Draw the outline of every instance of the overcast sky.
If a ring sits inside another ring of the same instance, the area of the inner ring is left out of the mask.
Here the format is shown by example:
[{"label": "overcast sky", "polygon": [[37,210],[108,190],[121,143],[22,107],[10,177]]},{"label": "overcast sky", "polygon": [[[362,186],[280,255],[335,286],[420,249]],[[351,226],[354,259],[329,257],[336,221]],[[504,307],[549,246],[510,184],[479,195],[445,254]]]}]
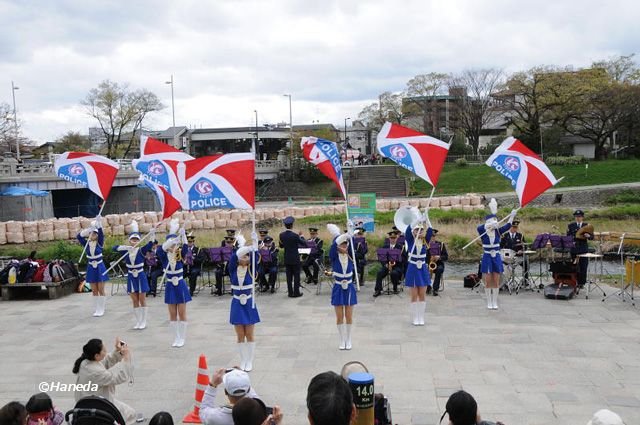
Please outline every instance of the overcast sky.
[{"label": "overcast sky", "polygon": [[0,102],[11,103],[11,81],[15,81],[18,116],[24,123],[24,135],[38,142],[52,141],[71,130],[84,133],[94,124],[79,103],[91,89],[106,79],[153,91],[167,107],[149,116],[144,126],[153,129],[164,129],[171,125],[170,74],[174,75],[176,124],[200,127],[251,126],[257,109],[260,124],[289,121],[289,104],[284,92],[293,95],[293,124],[308,124],[315,120],[343,125],[345,117],[356,118],[359,111],[384,91],[401,91],[413,75],[431,72],[457,72],[467,68],[498,67],[510,72],[542,64],[585,66],[596,60],[640,51],[640,6],[637,0],[546,0],[531,2],[499,0],[341,0],[207,0],[154,1],[150,0],[109,1],[75,0],[0,0]]}]

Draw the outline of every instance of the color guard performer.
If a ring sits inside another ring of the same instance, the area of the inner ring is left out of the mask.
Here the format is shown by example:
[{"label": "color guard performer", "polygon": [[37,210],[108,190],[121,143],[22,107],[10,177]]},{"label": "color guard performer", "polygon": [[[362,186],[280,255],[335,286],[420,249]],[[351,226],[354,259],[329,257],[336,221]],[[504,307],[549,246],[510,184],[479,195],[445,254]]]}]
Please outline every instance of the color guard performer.
[{"label": "color guard performer", "polygon": [[329,258],[331,262],[332,270],[331,274],[334,279],[334,284],[332,290],[331,304],[334,306],[336,317],[336,322],[340,338],[339,350],[351,350],[352,346],[351,340],[353,320],[353,308],[357,303],[357,295],[354,278],[354,263],[349,254],[349,234],[340,234],[339,228],[333,224],[328,224],[327,228],[334,237],[329,253]]},{"label": "color guard performer", "polygon": [[426,304],[425,295],[427,286],[431,286],[429,270],[427,264],[427,255],[429,244],[432,234],[432,227],[427,215],[420,218],[427,223],[428,228],[425,236],[423,225],[419,224],[412,228],[411,225],[407,226],[405,234],[407,249],[408,261],[405,278],[405,286],[409,287],[411,291],[411,302],[412,324],[416,326],[421,326],[425,324],[424,319]]},{"label": "color guard performer", "polygon": [[497,210],[497,203],[493,197],[489,204],[491,213],[485,217],[485,223],[478,226],[477,231],[482,242],[483,250],[483,254],[481,264],[481,271],[485,280],[485,289],[487,296],[487,309],[498,310],[498,305],[497,301],[499,292],[500,276],[504,271],[502,259],[500,253],[500,245],[501,235],[509,230],[517,212],[516,209],[512,211],[506,224],[500,227],[496,216]]},{"label": "color guard performer", "polygon": [[136,323],[133,329],[145,329],[147,316],[146,293],[150,290],[146,273],[144,272],[145,258],[147,254],[153,247],[155,236],[154,230],[152,230],[150,235],[151,241],[141,247],[137,245],[141,239],[138,229],[138,224],[135,220],[131,222],[131,232],[128,239],[130,245],[117,245],[113,246],[113,250],[121,254],[126,253],[124,260],[127,270],[127,292],[132,300],[134,313],[136,319]]},{"label": "color guard performer", "polygon": [[106,297],[104,289],[104,283],[109,280],[108,275],[104,274],[107,271],[103,261],[103,256],[104,234],[102,228],[101,216],[97,216],[91,227],[83,230],[77,236],[78,241],[86,248],[87,267],[85,279],[91,286],[94,303],[94,317],[100,317],[104,315],[106,307]]},{"label": "color guard performer", "polygon": [[[567,230],[567,236],[572,236],[574,239],[574,247],[571,251],[571,256],[574,261],[578,255],[588,253],[588,240],[593,240],[595,235],[585,232],[583,235],[584,239],[576,237],[576,234],[579,230],[588,225],[588,223],[584,222],[584,212],[578,208],[573,214],[575,218],[575,222],[569,223]],[[582,288],[586,283],[589,259],[585,257],[578,257],[578,264],[577,285]]]},{"label": "color guard performer", "polygon": [[[429,255],[428,260],[431,273],[434,275],[432,292],[433,296],[437,296],[440,289],[440,286],[445,268],[445,262],[448,261],[448,253],[444,243],[435,239],[438,233],[438,229],[432,229],[432,237],[429,246]],[[435,269],[431,269],[431,264],[435,264]]]},{"label": "color guard performer", "polygon": [[170,324],[175,336],[172,347],[180,347],[184,346],[186,338],[187,320],[187,303],[191,301],[191,297],[186,283],[183,277],[183,257],[185,253],[186,240],[186,236],[183,228],[178,236],[179,223],[177,219],[172,219],[170,225],[170,231],[161,247],[159,251],[160,258],[163,265],[165,275],[163,277],[167,282],[165,292],[165,302],[168,306]]}]

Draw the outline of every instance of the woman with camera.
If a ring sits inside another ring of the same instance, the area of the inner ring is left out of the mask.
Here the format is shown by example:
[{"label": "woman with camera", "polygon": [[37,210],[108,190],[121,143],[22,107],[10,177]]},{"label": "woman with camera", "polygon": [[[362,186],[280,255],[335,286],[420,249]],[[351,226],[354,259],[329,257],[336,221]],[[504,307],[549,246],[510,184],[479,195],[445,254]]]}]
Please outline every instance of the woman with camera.
[{"label": "woman with camera", "polygon": [[91,339],[83,346],[82,355],[74,362],[73,373],[77,375],[75,398],[76,402],[85,396],[96,395],[106,398],[116,406],[128,424],[135,423],[136,415],[135,410],[126,404],[115,399],[115,393],[116,385],[133,380],[133,370],[130,349],[124,342],[116,338],[114,351],[109,354],[101,339]]}]

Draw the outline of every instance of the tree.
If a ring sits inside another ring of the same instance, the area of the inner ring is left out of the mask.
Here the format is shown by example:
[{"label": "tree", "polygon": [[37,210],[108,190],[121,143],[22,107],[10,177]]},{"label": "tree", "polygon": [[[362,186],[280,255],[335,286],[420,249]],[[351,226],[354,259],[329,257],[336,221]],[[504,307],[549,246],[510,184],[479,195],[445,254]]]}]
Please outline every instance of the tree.
[{"label": "tree", "polygon": [[16,137],[19,142],[22,153],[22,148],[30,143],[30,141],[22,136],[21,131],[20,118],[16,124],[13,108],[6,103],[0,103],[0,153],[11,153],[15,156],[16,148]]},{"label": "tree", "polygon": [[502,111],[498,106],[493,96],[502,86],[504,73],[497,69],[483,69],[481,70],[467,70],[449,80],[449,89],[454,91],[463,89],[465,93],[460,103],[458,121],[459,129],[463,131],[473,149],[474,154],[478,154],[479,141],[481,130],[488,124],[497,118]]},{"label": "tree", "polygon": [[145,89],[130,91],[127,84],[120,85],[105,79],[97,88],[92,88],[82,103],[86,108],[88,114],[96,119],[107,141],[107,157],[114,158],[123,143],[128,142],[123,157],[128,154],[136,137],[136,133],[147,114],[163,109],[164,105],[160,101],[155,94]]},{"label": "tree", "polygon": [[70,131],[57,140],[54,149],[53,148],[54,153],[63,153],[69,151],[88,151],[91,147],[91,142],[88,137],[77,132]]},{"label": "tree", "polygon": [[380,94],[377,101],[363,108],[357,118],[364,123],[369,128],[375,131],[379,131],[386,121],[402,124],[406,116],[403,110],[403,104],[404,93],[399,93],[385,92]]},{"label": "tree", "polygon": [[417,75],[407,82],[405,105],[407,114],[416,114],[420,116],[422,120],[422,132],[434,135],[438,134],[440,127],[438,109],[438,101],[437,96],[443,93],[449,78],[449,74],[431,72],[431,73]]}]

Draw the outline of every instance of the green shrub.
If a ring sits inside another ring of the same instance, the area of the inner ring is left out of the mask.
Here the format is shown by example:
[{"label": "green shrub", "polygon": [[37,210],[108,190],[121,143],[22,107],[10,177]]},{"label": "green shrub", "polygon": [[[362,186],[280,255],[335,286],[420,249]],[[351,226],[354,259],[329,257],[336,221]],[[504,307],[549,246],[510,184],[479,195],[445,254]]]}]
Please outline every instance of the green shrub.
[{"label": "green shrub", "polygon": [[457,167],[466,167],[468,164],[467,159],[463,157],[464,158],[459,158],[455,160],[455,163]]},{"label": "green shrub", "polygon": [[83,247],[76,243],[69,241],[58,241],[38,251],[38,257],[43,259],[46,261],[50,261],[54,259],[64,259],[62,260],[77,262],[80,257]]},{"label": "green shrub", "polygon": [[480,255],[481,249],[479,245],[474,243],[465,250],[462,248],[467,245],[472,239],[462,235],[452,234],[449,240],[448,249],[450,256],[453,252],[454,258],[457,257]]},{"label": "green shrub", "polygon": [[607,197],[604,203],[607,205],[628,204],[636,204],[640,203],[640,191],[634,190],[625,190],[613,195]]},{"label": "green shrub", "polygon": [[574,165],[586,163],[586,159],[582,156],[550,156],[544,158],[547,165]]}]

